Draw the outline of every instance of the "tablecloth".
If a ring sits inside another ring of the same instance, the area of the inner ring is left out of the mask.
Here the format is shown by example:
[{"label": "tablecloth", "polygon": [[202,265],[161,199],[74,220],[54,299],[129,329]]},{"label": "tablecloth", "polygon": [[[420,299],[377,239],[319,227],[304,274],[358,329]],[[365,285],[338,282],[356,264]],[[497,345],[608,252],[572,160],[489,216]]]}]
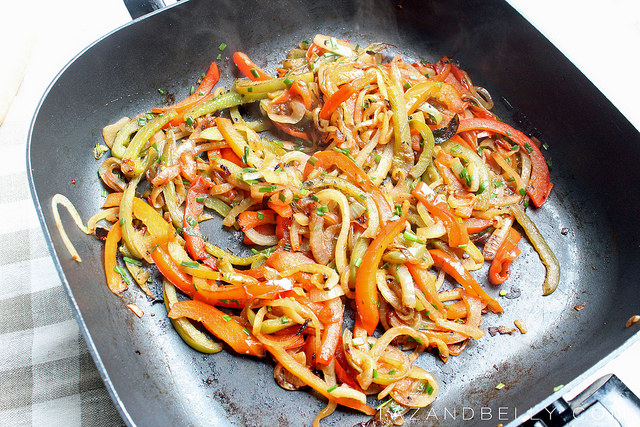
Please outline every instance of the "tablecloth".
[{"label": "tablecloth", "polygon": [[[129,15],[120,0],[85,1],[81,0],[59,0],[52,2],[3,4],[0,8],[4,21],[0,29],[6,61],[0,78],[5,105],[17,93],[0,128],[0,425],[121,425],[122,421],[105,389],[77,325],[47,248],[28,189],[25,153],[29,124],[41,96],[58,71],[80,50],[102,35],[129,21]],[[513,0],[514,4],[537,23],[545,34],[558,37],[558,25],[565,25],[568,37],[559,46],[581,69],[588,61],[587,52],[575,51],[576,41],[566,41],[581,35],[590,36],[589,29],[572,20],[562,23],[561,11],[575,7],[573,18],[584,19],[586,6],[576,1],[559,4],[544,0],[533,5]],[[615,43],[614,37],[624,38],[625,43],[635,50],[640,39],[640,16],[626,13],[629,9],[638,12],[632,0],[612,0],[608,7],[590,15],[594,25],[602,15],[599,29],[607,28],[609,40],[603,34],[576,46],[586,49],[598,43]],[[638,88],[630,94],[618,85],[614,88],[607,76],[611,76],[611,57],[602,58],[604,68],[591,67],[587,74],[639,128],[640,116],[637,111]],[[626,66],[631,61],[631,70],[639,65],[639,55],[626,54]],[[552,19],[544,19],[545,8],[557,10]],[[622,369],[635,359],[628,353]],[[22,78],[22,83],[16,93],[15,86]],[[616,61],[621,54],[612,54]]]}]

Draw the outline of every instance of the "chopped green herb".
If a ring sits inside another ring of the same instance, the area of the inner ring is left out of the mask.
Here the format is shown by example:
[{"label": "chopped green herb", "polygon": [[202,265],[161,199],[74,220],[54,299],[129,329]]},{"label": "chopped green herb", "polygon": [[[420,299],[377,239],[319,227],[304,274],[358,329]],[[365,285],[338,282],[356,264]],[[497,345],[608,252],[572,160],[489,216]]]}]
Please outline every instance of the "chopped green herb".
[{"label": "chopped green herb", "polygon": [[410,89],[412,87],[410,83],[407,82],[407,83],[402,87],[406,90]]},{"label": "chopped green herb", "polygon": [[289,319],[285,316],[282,316],[281,318],[281,322],[282,324],[286,324],[289,323]]},{"label": "chopped green herb", "polygon": [[225,322],[227,322],[231,320],[231,316],[227,314],[224,314],[222,317]]},{"label": "chopped green herb", "polygon": [[505,387],[505,384],[501,383],[499,383],[495,388],[499,390]]},{"label": "chopped green herb", "polygon": [[522,187],[519,191],[519,193],[522,197],[523,196],[526,194],[526,190],[523,188]]},{"label": "chopped green herb", "polygon": [[378,163],[381,161],[381,157],[379,153],[378,155],[377,152],[374,157],[375,162]]},{"label": "chopped green herb", "polygon": [[274,185],[270,185],[272,186],[261,187],[259,190],[260,193],[269,193],[275,191],[277,187]]},{"label": "chopped green herb", "polygon": [[283,80],[283,82],[287,87],[291,87],[294,82],[294,81],[287,77]]},{"label": "chopped green herb", "polygon": [[130,258],[125,256],[123,259],[126,263],[133,264],[138,266],[142,266],[142,262],[138,260]]},{"label": "chopped green herb", "polygon": [[257,214],[257,218],[261,220],[264,219],[264,213],[262,212],[258,212]]},{"label": "chopped green herb", "polygon": [[104,189],[102,189],[101,192],[101,197],[106,198],[108,195],[106,190]]},{"label": "chopped green herb", "polygon": [[528,200],[525,200],[523,204],[523,206],[525,210],[529,207],[529,203]]},{"label": "chopped green herb", "polygon": [[519,146],[517,145],[513,145],[510,150],[513,151],[517,151],[519,148]]},{"label": "chopped green herb", "polygon": [[372,378],[376,379],[378,378],[378,374],[376,369],[373,369],[373,371]]},{"label": "chopped green herb", "polygon": [[198,268],[200,264],[198,262],[182,261],[181,264],[182,266],[192,268]]},{"label": "chopped green herb", "polygon": [[308,159],[308,162],[313,166],[315,165],[318,160],[316,157],[312,156]]},{"label": "chopped green herb", "polygon": [[330,387],[327,390],[327,392],[331,393],[333,391],[339,386],[336,385],[334,385]]},{"label": "chopped green herb", "polygon": [[285,194],[281,192],[278,196],[279,196],[280,201],[284,202],[286,199],[286,198]]},{"label": "chopped green herb", "polygon": [[564,388],[564,385],[559,385],[555,387],[554,386],[553,391],[554,393],[558,391],[563,388]]},{"label": "chopped green herb", "polygon": [[451,149],[451,151],[456,152],[460,150],[461,148],[460,144],[455,144]]},{"label": "chopped green herb", "polygon": [[319,202],[319,198],[314,194],[312,194],[311,197],[314,201]]},{"label": "chopped green herb", "polygon": [[424,390],[428,395],[432,395],[433,391],[434,393],[434,388],[429,384],[427,384]]},{"label": "chopped green herb", "polygon": [[259,78],[260,76],[260,75],[256,69],[255,68],[251,68],[250,71],[252,75],[256,78]]},{"label": "chopped green herb", "polygon": [[167,93],[162,89],[157,89],[160,94],[164,95]]},{"label": "chopped green herb", "polygon": [[186,125],[192,127],[194,123],[194,119],[191,117],[187,117],[185,121]]},{"label": "chopped green herb", "polygon": [[548,150],[549,149],[549,145],[547,143],[543,143],[542,146],[545,150]]},{"label": "chopped green herb", "polygon": [[221,43],[218,48],[220,51],[224,51],[226,49],[227,45],[225,43]]},{"label": "chopped green herb", "polygon": [[476,191],[476,195],[478,195],[483,193],[487,187],[487,183],[486,181],[482,181],[479,186],[478,190]]},{"label": "chopped green herb", "polygon": [[122,267],[118,266],[116,266],[115,268],[114,266],[114,271],[119,274],[128,286],[133,286],[133,285],[129,277],[126,272]]},{"label": "chopped green herb", "polygon": [[216,60],[221,60],[222,56],[223,55],[219,54],[216,56]]},{"label": "chopped green herb", "polygon": [[527,141],[524,145],[524,146],[528,153],[530,153],[534,150],[533,149],[529,143]]},{"label": "chopped green herb", "polygon": [[395,375],[396,371],[397,370],[393,370],[393,369],[389,371],[388,374],[391,375]]},{"label": "chopped green herb", "polygon": [[355,262],[354,264],[356,267],[360,267],[362,260],[362,258],[358,258]]},{"label": "chopped green herb", "polygon": [[503,289],[501,291],[500,289],[499,296],[501,296],[502,297],[507,295],[507,291]]},{"label": "chopped green herb", "polygon": [[147,120],[146,117],[139,117],[138,120],[138,125],[141,126],[145,126],[147,124]]},{"label": "chopped green herb", "polygon": [[190,95],[194,94],[195,92],[195,87],[193,86],[191,86],[190,91]]},{"label": "chopped green herb", "polygon": [[125,218],[123,217],[121,218],[120,218],[119,222],[121,226],[124,226],[125,222]]},{"label": "chopped green herb", "polygon": [[413,232],[409,231],[405,231],[403,234],[403,237],[407,240],[418,243],[424,244],[425,242],[419,239]]},{"label": "chopped green herb", "polygon": [[248,336],[250,336],[250,331],[248,329],[244,328],[242,330],[243,334],[244,333]]},{"label": "chopped green herb", "polygon": [[196,197],[196,202],[200,203],[204,203],[205,199],[204,197]]}]

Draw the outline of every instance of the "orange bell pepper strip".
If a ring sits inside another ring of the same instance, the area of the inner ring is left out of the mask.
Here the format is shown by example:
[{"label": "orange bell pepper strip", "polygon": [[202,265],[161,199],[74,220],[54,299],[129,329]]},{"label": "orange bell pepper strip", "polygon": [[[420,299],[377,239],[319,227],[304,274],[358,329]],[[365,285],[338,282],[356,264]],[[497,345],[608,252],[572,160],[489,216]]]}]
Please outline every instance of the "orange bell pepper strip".
[{"label": "orange bell pepper strip", "polygon": [[430,304],[435,304],[438,310],[441,314],[446,315],[447,309],[441,301],[439,297],[434,283],[427,278],[428,271],[415,264],[405,263],[417,287],[424,292],[427,299]]},{"label": "orange bell pepper strip", "polygon": [[464,245],[469,242],[469,237],[464,224],[461,219],[459,220],[442,197],[438,195],[434,195],[433,191],[424,182],[419,181],[412,193],[412,195],[425,205],[428,211],[440,219],[445,225],[447,232],[450,247],[456,247]]},{"label": "orange bell pepper strip", "polygon": [[286,133],[291,136],[302,139],[307,140],[312,140],[311,134],[307,131],[298,129],[289,124],[281,123],[275,121],[271,122],[280,130]]},{"label": "orange bell pepper strip", "polygon": [[330,310],[332,314],[331,322],[326,325],[322,335],[322,340],[319,354],[315,362],[327,365],[333,360],[342,330],[342,323],[344,310],[341,298],[337,297],[327,301],[326,305]]},{"label": "orange bell pepper strip", "polygon": [[223,159],[230,161],[235,164],[241,167],[245,166],[242,162],[241,158],[235,154],[235,153],[232,149],[228,147],[225,147],[220,149],[220,154]]},{"label": "orange bell pepper strip", "polygon": [[548,166],[539,148],[526,135],[510,126],[505,123],[497,121],[493,119],[479,118],[461,119],[458,128],[457,133],[475,130],[484,130],[500,134],[509,138],[528,154],[532,164],[532,172],[527,193],[536,207],[540,207],[547,199],[554,185],[550,181]]},{"label": "orange bell pepper strip", "polygon": [[237,218],[237,221],[242,231],[249,230],[261,225],[268,224],[276,224],[276,216],[273,210],[260,210],[258,211],[246,211],[239,214]]},{"label": "orange bell pepper strip", "polygon": [[[326,398],[344,406],[361,411],[368,415],[374,415],[376,410],[368,406],[363,402],[354,397],[346,396],[342,393],[338,394],[339,387],[330,387],[326,382],[316,375],[307,367],[301,364],[283,348],[265,344],[266,348],[280,364],[292,374]],[[367,398],[363,395],[363,401]]]},{"label": "orange bell pepper strip", "polygon": [[254,64],[251,60],[246,54],[242,52],[236,51],[233,56],[233,60],[236,65],[242,74],[248,78],[253,81],[263,81],[272,79],[272,77],[270,76],[260,68]]},{"label": "orange bell pepper strip", "polygon": [[[120,275],[116,273],[118,245],[122,237],[121,228],[118,221],[112,225],[108,233],[105,244],[105,250],[104,265],[106,278],[109,289],[115,294],[119,294],[128,289],[126,284]],[[111,193],[114,194],[122,194],[120,193]]]},{"label": "orange bell pepper strip", "polygon": [[177,302],[173,304],[169,312],[168,317],[172,319],[184,318],[185,317],[201,323],[210,332],[233,348],[237,353],[251,355],[259,357],[264,356],[264,346],[251,335],[248,329],[244,327],[234,319],[214,307],[199,301],[189,300]]},{"label": "orange bell pepper strip", "polygon": [[520,255],[521,251],[518,247],[521,236],[515,229],[511,228],[505,240],[496,253],[489,270],[489,279],[492,284],[497,285],[505,282],[509,278],[511,271],[510,272],[511,263]]},{"label": "orange bell pepper strip", "polygon": [[342,85],[336,92],[332,94],[322,107],[319,114],[319,118],[323,120],[329,120],[334,111],[345,101],[351,97],[356,91],[356,88],[349,82]]},{"label": "orange bell pepper strip", "polygon": [[304,175],[305,179],[310,174],[313,169],[327,170],[334,166],[346,173],[351,181],[372,195],[380,214],[381,224],[384,224],[392,215],[391,207],[380,189],[373,183],[368,175],[357,164],[344,154],[331,150],[316,153],[308,160],[304,170]]},{"label": "orange bell pepper strip", "polygon": [[380,231],[377,237],[373,240],[362,258],[360,266],[357,271],[355,288],[357,312],[357,318],[369,335],[372,335],[377,326],[379,321],[378,292],[375,276],[384,252],[386,248],[404,228],[406,221],[406,217],[401,217],[397,220],[386,224]]},{"label": "orange bell pepper strip", "polygon": [[109,193],[103,205],[102,204],[102,208],[109,208],[113,207],[120,206],[123,194],[123,192],[116,192],[112,193]]},{"label": "orange bell pepper strip", "polygon": [[178,160],[179,169],[183,177],[191,183],[198,177],[197,172],[197,164],[194,158],[195,154],[195,150],[193,148],[189,148],[183,152]]},{"label": "orange bell pepper strip", "polygon": [[286,218],[291,218],[293,215],[293,210],[290,204],[280,202],[280,200],[271,200],[267,202],[267,206],[277,213],[280,216]]},{"label": "orange bell pepper strip", "polygon": [[495,220],[491,219],[485,219],[472,217],[463,220],[466,228],[467,232],[471,234],[480,232],[493,225]]},{"label": "orange bell pepper strip", "polygon": [[191,277],[182,271],[173,260],[169,254],[162,247],[158,246],[151,252],[151,256],[160,273],[171,283],[182,292],[192,298],[196,292]]},{"label": "orange bell pepper strip", "polygon": [[497,301],[490,297],[458,260],[454,259],[450,254],[438,249],[430,249],[429,252],[433,259],[435,266],[443,269],[447,274],[455,279],[469,294],[480,298],[487,303],[488,308],[493,312],[499,313],[504,311]]},{"label": "orange bell pepper strip", "polygon": [[211,302],[215,300],[245,300],[249,298],[269,298],[273,299],[278,297],[278,294],[287,290],[281,286],[274,283],[266,282],[258,282],[260,283],[241,285],[223,285],[211,290],[207,289],[198,289],[197,293],[203,296],[206,300]]}]

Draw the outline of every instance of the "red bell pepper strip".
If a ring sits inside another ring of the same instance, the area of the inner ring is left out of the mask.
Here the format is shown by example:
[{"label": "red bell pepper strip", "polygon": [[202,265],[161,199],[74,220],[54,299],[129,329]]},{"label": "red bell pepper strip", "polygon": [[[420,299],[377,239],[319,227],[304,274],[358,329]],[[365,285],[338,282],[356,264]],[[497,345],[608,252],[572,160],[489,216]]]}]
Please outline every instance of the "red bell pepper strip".
[{"label": "red bell pepper strip", "polygon": [[153,113],[161,113],[173,109],[180,113],[185,111],[193,107],[207,95],[210,93],[219,80],[220,75],[218,66],[217,66],[216,62],[212,62],[205,76],[193,94],[181,101],[168,107],[155,108],[151,109]]},{"label": "red bell pepper strip", "polygon": [[157,187],[165,185],[168,182],[172,180],[180,174],[180,165],[176,164],[166,167],[162,170],[152,179],[150,181],[153,185]]},{"label": "red bell pepper strip", "polygon": [[446,225],[450,247],[457,247],[469,243],[469,238],[463,221],[459,220],[449,207],[446,201],[440,195],[433,196],[433,193],[424,182],[419,181],[412,193],[412,195],[425,205],[428,211],[440,219]]},{"label": "red bell pepper strip", "polygon": [[277,298],[278,294],[287,290],[288,290],[276,284],[267,282],[256,283],[243,285],[224,285],[214,289],[198,289],[198,294],[204,296],[207,301],[222,300],[245,300],[248,298]]},{"label": "red bell pepper strip", "polygon": [[270,76],[260,68],[254,64],[251,60],[245,53],[237,51],[233,56],[233,60],[236,65],[243,75],[253,81],[259,81],[270,80],[273,78]]},{"label": "red bell pepper strip", "polygon": [[123,192],[115,192],[113,193],[109,193],[106,198],[104,203],[101,208],[108,208],[118,206],[120,206],[123,194]]},{"label": "red bell pepper strip", "polygon": [[305,56],[308,61],[309,61],[315,56],[320,56],[326,52],[326,49],[323,48],[314,43],[312,43],[309,47]]},{"label": "red bell pepper strip", "polygon": [[523,150],[528,154],[532,164],[532,172],[527,192],[535,206],[539,207],[545,202],[549,195],[553,185],[550,181],[548,166],[539,148],[523,133],[504,123],[492,119],[480,118],[461,119],[458,128],[457,133],[475,130],[482,130],[489,131],[506,136],[516,143]]},{"label": "red bell pepper strip", "polygon": [[234,319],[214,307],[199,301],[188,300],[174,303],[171,308],[168,315],[170,319],[176,319],[185,317],[201,323],[211,333],[232,347],[238,354],[247,354],[260,357],[264,356],[264,346],[252,336],[250,334],[248,329],[244,327]]},{"label": "red bell pepper strip", "polygon": [[[122,237],[121,227],[120,227],[119,222],[115,222],[108,232],[105,244],[105,251],[104,264],[107,283],[110,290],[115,294],[119,294],[128,289],[127,286],[121,276],[115,272],[115,270],[117,263],[116,259],[118,250],[118,244]],[[120,193],[111,193],[114,194],[122,194]]]},{"label": "red bell pepper strip", "polygon": [[470,218],[464,219],[464,223],[467,231],[467,233],[477,233],[482,231],[494,224],[494,219],[489,219],[491,220],[485,219],[472,217]]},{"label": "red bell pepper strip", "polygon": [[198,177],[197,172],[197,164],[194,158],[195,154],[195,150],[193,148],[189,148],[182,153],[178,161],[180,171],[183,177],[190,182],[193,183],[196,179]]},{"label": "red bell pepper strip", "polygon": [[323,105],[319,114],[319,118],[323,120],[329,120],[334,111],[338,108],[340,104],[341,104],[352,96],[356,92],[356,88],[349,82],[344,84],[334,93],[330,97]]},{"label": "red bell pepper strip", "polygon": [[200,231],[198,221],[204,210],[204,198],[208,195],[208,191],[212,184],[208,179],[199,176],[195,182],[190,188],[187,194],[185,208],[183,223],[183,235],[186,243],[187,249],[192,258],[199,260],[204,260],[210,257],[205,248],[205,243]]},{"label": "red bell pepper strip", "polygon": [[351,181],[372,195],[380,214],[381,222],[383,224],[392,216],[392,212],[388,202],[379,187],[374,184],[366,173],[357,164],[344,154],[330,150],[315,153],[307,162],[304,172],[305,179],[310,174],[313,169],[317,169],[326,170],[334,166],[341,170],[348,175]]},{"label": "red bell pepper strip", "polygon": [[515,229],[511,228],[505,240],[498,250],[491,264],[489,271],[489,279],[492,284],[497,285],[506,281],[509,277],[511,272],[510,269],[511,263],[520,255],[521,251],[518,247],[521,236]]},{"label": "red bell pepper strip", "polygon": [[477,296],[487,303],[488,308],[492,311],[498,313],[504,311],[498,302],[489,296],[468,271],[464,267],[460,262],[444,251],[437,249],[430,249],[429,252],[433,259],[435,266],[443,269],[449,275],[455,279],[467,292],[473,296]]},{"label": "red bell pepper strip", "polygon": [[337,347],[335,353],[335,359],[336,361],[335,366],[337,378],[343,383],[359,391],[363,391],[357,381],[356,378],[359,373],[349,364],[344,351],[342,337],[339,337]]},{"label": "red bell pepper strip", "polygon": [[378,291],[375,276],[381,259],[386,248],[404,228],[406,220],[404,216],[397,220],[386,224],[380,231],[378,235],[369,246],[362,259],[360,266],[357,271],[356,278],[355,292],[356,296],[357,317],[369,335],[372,335],[377,326],[379,321],[378,299]]},{"label": "red bell pepper strip", "polygon": [[309,132],[302,130],[296,128],[289,124],[281,123],[275,121],[271,122],[280,130],[286,133],[291,136],[302,139],[310,141],[312,138]]},{"label": "red bell pepper strip", "polygon": [[322,341],[319,355],[317,355],[316,362],[321,364],[328,365],[334,357],[341,333],[342,329],[342,323],[344,310],[341,298],[337,297],[327,301],[326,305],[330,310],[332,314],[331,322],[326,325],[322,335]]}]

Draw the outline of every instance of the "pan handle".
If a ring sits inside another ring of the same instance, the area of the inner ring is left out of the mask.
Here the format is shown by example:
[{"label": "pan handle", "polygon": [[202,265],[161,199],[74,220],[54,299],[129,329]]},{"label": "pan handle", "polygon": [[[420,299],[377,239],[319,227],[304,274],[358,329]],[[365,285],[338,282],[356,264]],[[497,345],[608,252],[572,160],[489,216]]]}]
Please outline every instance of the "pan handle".
[{"label": "pan handle", "polygon": [[134,20],[140,17],[157,10],[161,9],[165,7],[164,0],[123,0],[126,7],[129,13]]}]

